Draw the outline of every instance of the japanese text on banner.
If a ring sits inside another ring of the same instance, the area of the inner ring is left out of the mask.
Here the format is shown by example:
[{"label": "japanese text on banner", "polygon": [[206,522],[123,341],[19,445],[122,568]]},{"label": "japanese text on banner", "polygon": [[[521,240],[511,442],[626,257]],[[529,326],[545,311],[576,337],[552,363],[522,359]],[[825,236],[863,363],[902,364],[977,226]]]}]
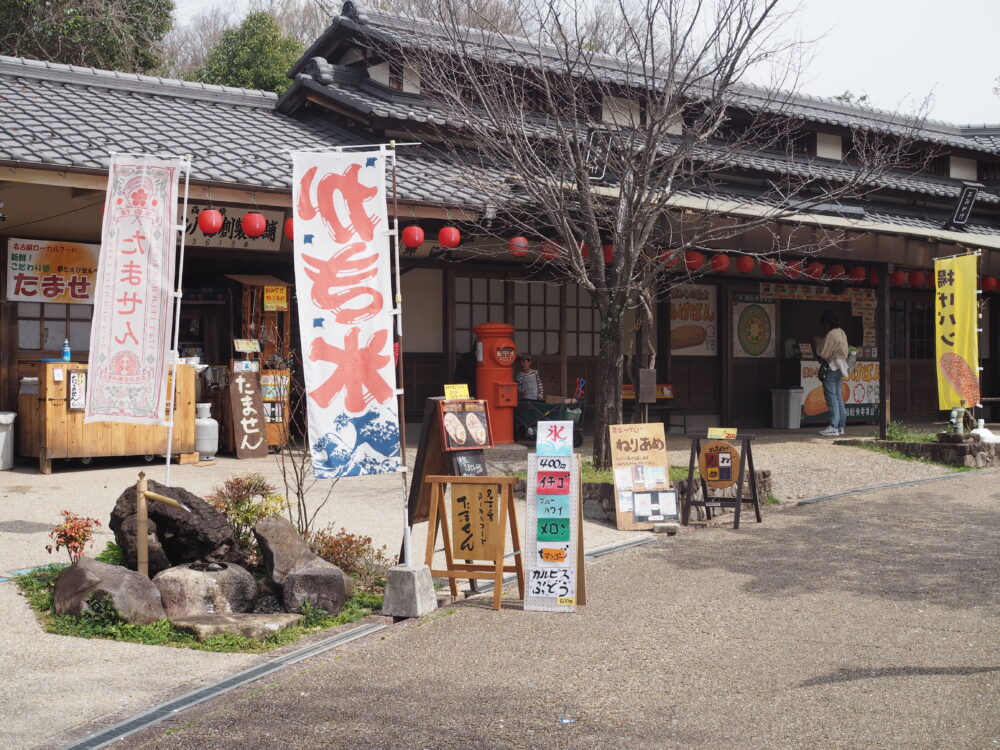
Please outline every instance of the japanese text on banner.
[{"label": "japanese text on banner", "polygon": [[295,273],[307,401],[308,431],[315,476],[322,478],[395,472],[399,467],[400,449],[395,367],[392,337],[392,303],[385,181],[385,155],[380,151],[341,153],[293,153]]},{"label": "japanese text on banner", "polygon": [[145,155],[115,155],[110,166],[97,280],[94,290],[95,309],[90,342],[90,368],[87,382],[85,422],[109,421],[145,424],[162,424],[165,410],[177,238],[176,224],[179,175],[185,164],[179,159],[163,159]]},{"label": "japanese text on banner", "polygon": [[963,404],[970,408],[980,404],[977,292],[977,256],[970,254],[935,260],[934,267],[935,297],[935,335],[939,409],[950,409]]}]

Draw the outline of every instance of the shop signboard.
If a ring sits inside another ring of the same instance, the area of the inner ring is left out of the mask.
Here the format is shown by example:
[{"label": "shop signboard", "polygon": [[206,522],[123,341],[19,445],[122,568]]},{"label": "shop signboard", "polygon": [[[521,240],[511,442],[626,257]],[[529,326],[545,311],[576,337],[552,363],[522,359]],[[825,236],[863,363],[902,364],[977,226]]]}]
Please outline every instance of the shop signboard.
[{"label": "shop signboard", "polygon": [[165,413],[177,241],[178,178],[185,166],[184,160],[141,155],[115,154],[110,165],[102,231],[101,254],[94,294],[95,307],[90,342],[90,365],[87,381],[85,422],[111,421],[138,424],[161,424]]},{"label": "shop signboard", "polygon": [[665,431],[662,423],[610,425],[610,444],[615,488],[616,524],[619,529],[630,530],[651,529],[654,523],[678,520],[676,493],[670,489]]},{"label": "shop signboard", "polygon": [[[219,207],[189,203],[185,225],[186,247],[206,247],[279,252],[281,243],[282,231],[285,216],[282,211],[264,210],[256,207],[250,208]],[[223,215],[222,226],[217,234],[205,235],[198,225],[198,218],[201,212],[213,207]],[[265,222],[265,231],[261,236],[252,238],[245,235],[242,228],[242,217],[251,210],[264,216]]]},{"label": "shop signboard", "polygon": [[775,354],[775,337],[774,319],[775,307],[773,303],[739,302],[733,304],[733,353],[735,357],[754,358],[773,358]]},{"label": "shop signboard", "polygon": [[438,402],[443,439],[442,450],[449,451],[481,450],[492,447],[492,441],[486,401],[469,399],[453,400],[444,399]]},{"label": "shop signboard", "polygon": [[965,255],[934,260],[935,288],[935,332],[938,397],[939,408],[944,410],[964,405],[967,409],[980,405],[980,387],[978,337],[978,257],[972,253]]},{"label": "shop signboard", "polygon": [[8,242],[6,272],[6,301],[13,301],[82,304],[92,304],[100,253],[100,245],[68,242],[11,238]]},{"label": "shop signboard", "polygon": [[397,472],[400,465],[400,439],[393,340],[393,302],[386,199],[385,156],[381,150],[322,153],[293,152],[294,259],[298,310],[307,401],[308,433],[315,477],[326,478]]},{"label": "shop signboard", "polygon": [[234,372],[230,385],[230,408],[232,416],[234,445],[238,459],[267,457],[268,453],[265,425],[267,413],[263,402],[258,375],[254,373]]},{"label": "shop signboard", "polygon": [[[552,441],[544,437],[552,432],[549,428],[563,426],[565,423],[541,421],[538,425],[538,452],[529,454],[527,479],[525,564],[526,572],[524,609],[531,611],[574,612],[576,605],[585,603],[582,555],[582,526],[580,522],[580,466],[578,457],[572,453],[571,430],[569,441]],[[546,455],[543,451],[554,450],[561,455]]]},{"label": "shop signboard", "polygon": [[451,485],[452,511],[451,525],[452,535],[452,551],[454,558],[466,560],[487,560],[496,558],[498,553],[502,553],[503,537],[499,522],[500,487],[496,485],[455,483]]},{"label": "shop signboard", "polygon": [[716,315],[716,295],[717,289],[714,285],[682,284],[670,289],[671,332],[670,330],[671,356],[715,356],[718,352],[718,329]]},{"label": "shop signboard", "polygon": [[280,285],[265,285],[263,295],[263,303],[265,311],[271,311],[284,312],[288,311],[288,306],[287,287]]},{"label": "shop signboard", "polygon": [[[858,362],[841,384],[841,389],[845,405],[847,419],[860,419],[870,422],[878,419],[880,411],[879,384],[880,371],[878,362]],[[824,398],[822,385],[818,377],[819,363],[815,361],[801,363],[801,386],[803,390],[802,424],[816,424],[829,422],[829,412]]]}]

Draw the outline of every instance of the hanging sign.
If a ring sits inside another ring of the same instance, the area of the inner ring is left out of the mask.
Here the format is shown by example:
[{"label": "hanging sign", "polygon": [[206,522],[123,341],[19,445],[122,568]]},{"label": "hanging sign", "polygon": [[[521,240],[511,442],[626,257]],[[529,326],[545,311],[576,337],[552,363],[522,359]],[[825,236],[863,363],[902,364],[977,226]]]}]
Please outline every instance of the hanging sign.
[{"label": "hanging sign", "polygon": [[775,337],[773,328],[774,312],[775,307],[773,303],[749,303],[738,302],[733,305],[733,353],[735,357],[769,358],[775,356]]},{"label": "hanging sign", "polygon": [[670,488],[665,433],[663,423],[612,425],[609,430],[616,499],[616,524],[618,529],[629,530],[651,529],[654,523],[679,520],[676,495]]},{"label": "hanging sign", "polygon": [[102,232],[101,255],[94,295],[95,308],[90,341],[90,362],[84,423],[111,421],[138,424],[161,424],[164,419],[175,271],[178,178],[185,164],[181,159],[164,159],[146,155],[115,155],[110,166]]},{"label": "hanging sign", "polygon": [[[208,247],[279,252],[281,244],[281,229],[285,216],[284,212],[261,209],[257,207],[215,207],[189,203],[185,225],[186,245],[192,247]],[[210,208],[216,208],[223,216],[222,226],[217,233],[210,235],[204,234],[198,225],[198,218],[201,212]],[[242,217],[251,210],[264,216],[265,222],[264,232],[258,237],[247,237],[243,231]]]},{"label": "hanging sign", "polygon": [[935,288],[935,334],[939,409],[944,410],[963,405],[968,408],[980,406],[980,394],[977,299],[978,257],[974,254],[934,260]]},{"label": "hanging sign", "polygon": [[670,289],[670,343],[672,356],[713,356],[717,354],[718,329],[716,317],[716,289],[715,285],[681,284]]},{"label": "hanging sign", "polygon": [[269,454],[265,428],[265,411],[257,374],[253,373],[238,372],[233,374],[230,386],[230,400],[233,428],[233,441],[238,459],[265,457]]},{"label": "hanging sign", "polygon": [[308,432],[315,476],[322,478],[396,472],[400,464],[400,440],[392,328],[393,316],[386,198],[384,154],[379,150],[366,152],[316,153],[293,153],[294,255],[298,310],[307,398]]},{"label": "hanging sign", "polygon": [[12,238],[8,240],[5,300],[16,301],[80,304],[92,303],[101,245]]},{"label": "hanging sign", "polygon": [[280,285],[265,285],[263,293],[263,309],[266,311],[277,311],[284,312],[288,310],[288,306],[287,287]]},{"label": "hanging sign", "polygon": [[499,522],[499,507],[500,486],[484,484],[451,484],[452,510],[452,545],[453,555],[456,559],[479,560],[494,559],[498,553],[502,553],[503,540]]}]

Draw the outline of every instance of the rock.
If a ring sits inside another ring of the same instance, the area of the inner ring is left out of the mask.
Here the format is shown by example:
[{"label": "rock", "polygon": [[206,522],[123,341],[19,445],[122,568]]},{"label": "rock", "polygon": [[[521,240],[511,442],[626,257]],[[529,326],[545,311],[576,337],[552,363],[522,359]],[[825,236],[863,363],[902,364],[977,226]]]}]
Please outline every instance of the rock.
[{"label": "rock", "polygon": [[348,598],[353,594],[354,584],[352,579],[341,571],[337,566],[322,560],[318,560],[324,566],[308,565],[297,568],[285,576],[282,585],[283,592],[282,603],[287,612],[297,612],[307,599],[313,606],[325,610],[330,616],[340,612]]},{"label": "rock", "polygon": [[583,504],[583,516],[588,519],[616,523],[616,515],[614,485],[609,483],[584,482],[582,486]]},{"label": "rock", "polygon": [[165,618],[159,590],[146,576],[121,566],[102,563],[84,556],[78,561],[62,571],[56,579],[54,595],[54,611],[58,614],[80,615],[89,609],[90,596],[109,597],[122,620],[132,623],[147,624]]},{"label": "rock", "polygon": [[212,614],[194,615],[171,619],[171,624],[177,629],[191,633],[201,642],[216,635],[230,633],[260,640],[296,624],[302,619],[302,614],[276,613],[274,614]]},{"label": "rock", "polygon": [[222,563],[193,563],[169,568],[159,573],[153,578],[153,582],[160,591],[164,610],[169,618],[206,614],[241,613],[252,612],[256,603],[258,590],[256,582],[251,574],[238,565]]},{"label": "rock", "polygon": [[[150,576],[171,567],[171,563],[166,554],[157,536],[157,526],[153,520],[149,518],[147,539],[148,547],[148,560]],[[116,541],[121,536],[130,545],[128,554],[123,551],[127,549],[121,542],[117,542],[122,549],[126,559],[126,565],[133,570],[137,570],[137,554],[135,544],[136,517],[133,513],[122,521],[121,535],[116,533]]]},{"label": "rock", "polygon": [[425,565],[413,566],[398,565],[389,569],[386,582],[382,614],[395,617],[420,617],[436,610],[439,605],[429,566]]},{"label": "rock", "polygon": [[[182,488],[168,486],[149,480],[149,490],[172,498],[190,508],[190,512],[153,501],[148,501],[148,517],[155,525],[156,537],[169,565],[163,565],[163,560],[158,558],[155,565],[151,551],[150,560],[150,572],[151,576],[168,567],[199,561],[240,562],[242,555],[231,527],[224,515],[206,501]],[[135,569],[137,565],[135,538],[135,487],[131,484],[120,496],[111,515],[109,526],[115,535],[117,544],[121,547],[128,566]]]},{"label": "rock", "polygon": [[332,564],[325,562],[313,552],[288,520],[277,516],[261,519],[254,527],[253,531],[258,542],[265,567],[271,580],[278,585],[282,585],[286,576],[295,569],[312,565],[319,567]]},{"label": "rock", "polygon": [[652,531],[655,533],[665,533],[670,535],[674,535],[678,533],[680,529],[680,524],[675,522],[663,522],[661,523],[654,523]]}]

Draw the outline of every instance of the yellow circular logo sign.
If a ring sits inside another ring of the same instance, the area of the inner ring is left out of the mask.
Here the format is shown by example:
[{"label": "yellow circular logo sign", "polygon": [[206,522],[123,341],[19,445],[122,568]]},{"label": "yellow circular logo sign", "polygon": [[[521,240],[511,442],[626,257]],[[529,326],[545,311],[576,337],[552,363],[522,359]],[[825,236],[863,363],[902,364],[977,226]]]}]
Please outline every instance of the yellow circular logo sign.
[{"label": "yellow circular logo sign", "polygon": [[731,486],[737,482],[740,456],[739,450],[733,445],[727,441],[714,440],[703,444],[698,460],[700,474],[708,486],[719,489]]}]

